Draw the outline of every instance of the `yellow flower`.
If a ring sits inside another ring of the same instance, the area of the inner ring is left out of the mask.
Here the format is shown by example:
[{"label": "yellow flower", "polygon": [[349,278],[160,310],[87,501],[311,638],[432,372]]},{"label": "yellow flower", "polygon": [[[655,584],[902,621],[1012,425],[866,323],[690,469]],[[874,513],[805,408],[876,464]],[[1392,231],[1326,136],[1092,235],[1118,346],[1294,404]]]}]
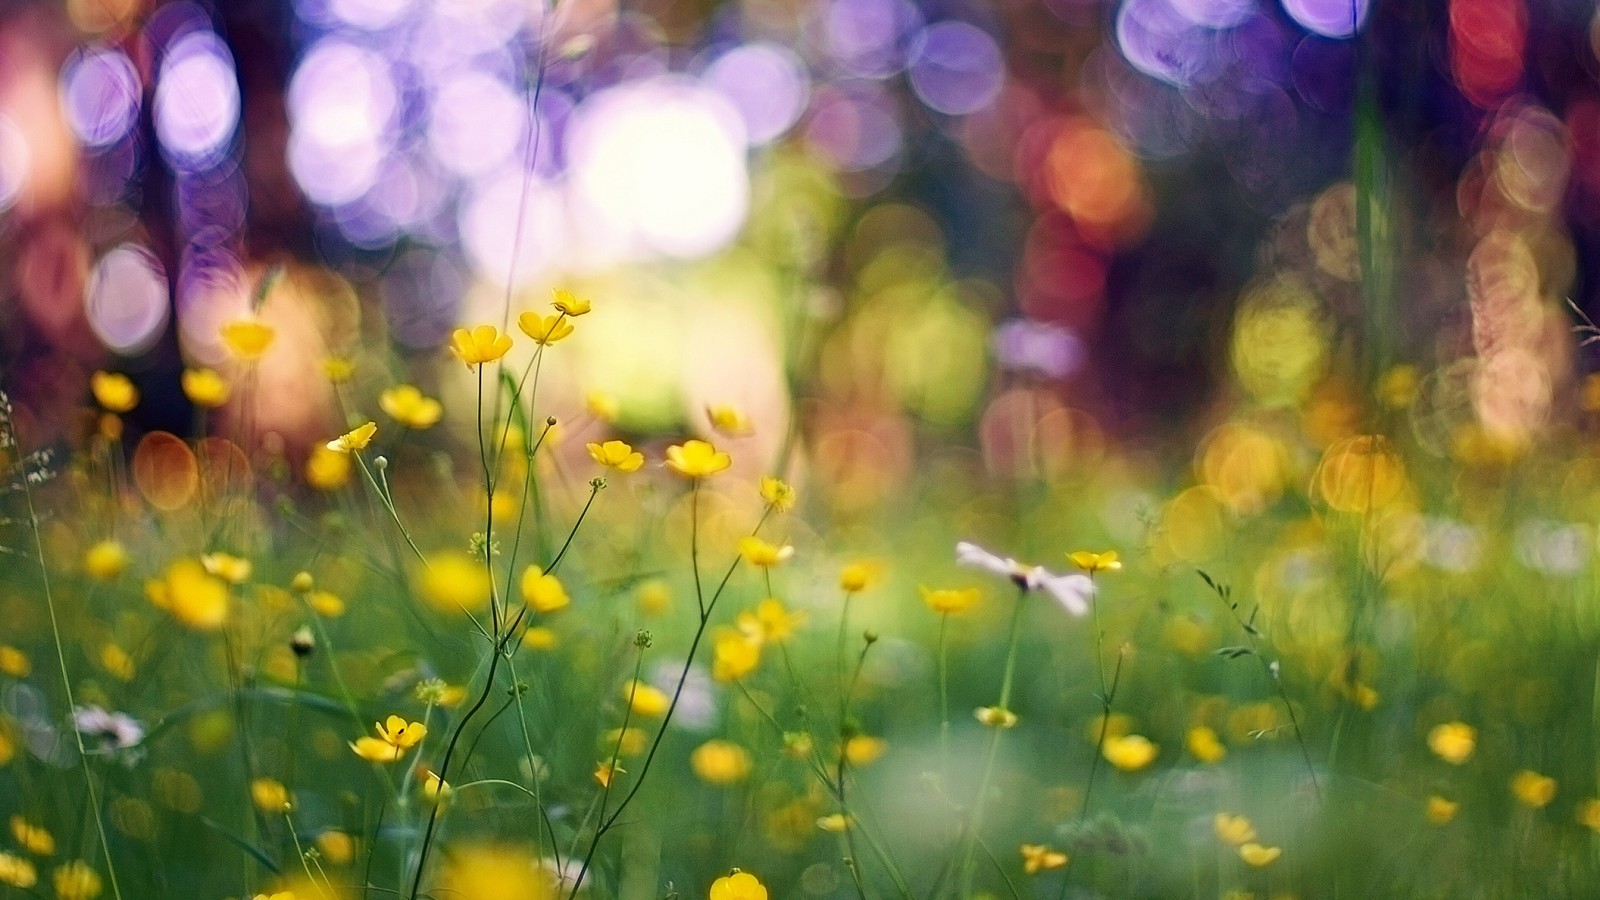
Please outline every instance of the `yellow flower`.
[{"label": "yellow flower", "polygon": [[615,421],[620,413],[620,405],[616,398],[599,391],[589,391],[586,395],[586,410],[597,420],[608,423]]},{"label": "yellow flower", "polygon": [[132,681],[136,673],[136,666],[133,657],[115,643],[106,643],[100,648],[99,659],[102,667],[110,674],[120,680],[126,682]]},{"label": "yellow flower", "polygon": [[427,397],[415,386],[408,384],[401,384],[380,393],[379,402],[380,408],[389,416],[404,426],[416,430],[425,430],[436,424],[442,418],[442,406],[438,400]]},{"label": "yellow flower", "polygon": [[1227,751],[1214,729],[1204,725],[1197,725],[1190,728],[1186,736],[1186,746],[1191,755],[1202,763],[1211,764],[1217,763],[1226,756]]},{"label": "yellow flower", "polygon": [[508,335],[502,335],[494,326],[485,324],[477,326],[470,330],[459,328],[452,333],[452,352],[469,368],[488,362],[492,362],[504,356],[512,346],[512,338]]},{"label": "yellow flower", "polygon": [[738,408],[730,404],[716,404],[706,406],[707,415],[714,430],[727,437],[742,437],[754,433],[753,424],[749,417]]},{"label": "yellow flower", "polygon": [[133,409],[139,402],[139,392],[128,377],[120,373],[110,373],[103,371],[97,371],[91,375],[91,390],[97,402],[106,410],[115,413],[126,413]]},{"label": "yellow flower", "polygon": [[554,575],[544,573],[538,565],[530,565],[525,569],[520,582],[522,596],[527,606],[540,613],[550,613],[565,607],[571,602],[561,582]]},{"label": "yellow flower", "polygon": [[328,591],[314,591],[309,593],[306,599],[308,604],[317,614],[326,618],[335,618],[344,614],[346,607],[344,600],[336,594]]},{"label": "yellow flower", "polygon": [[878,566],[868,562],[853,562],[844,566],[841,570],[839,583],[842,590],[848,593],[855,593],[864,590],[872,581],[876,577]]},{"label": "yellow flower", "polygon": [[709,900],[768,900],[768,891],[754,875],[734,869],[730,875],[716,879],[710,888]]},{"label": "yellow flower", "polygon": [[925,586],[919,586],[920,593],[925,604],[933,611],[940,614],[954,614],[963,612],[972,607],[981,598],[981,592],[978,588],[958,589],[931,589]]},{"label": "yellow flower", "polygon": [[283,812],[291,808],[291,799],[288,789],[280,782],[271,778],[257,778],[251,782],[251,795],[254,805],[264,814],[275,815]]},{"label": "yellow flower", "polygon": [[31,673],[31,662],[28,656],[22,651],[12,646],[4,645],[0,647],[0,672],[15,678],[23,678]]},{"label": "yellow flower", "polygon": [[603,466],[625,473],[637,471],[644,463],[643,454],[634,450],[629,444],[618,440],[609,440],[603,443],[588,443],[586,447],[592,459]]},{"label": "yellow flower", "polygon": [[257,360],[267,352],[274,340],[275,329],[254,317],[246,317],[225,322],[219,330],[219,335],[226,348],[236,359],[247,362]]},{"label": "yellow flower", "polygon": [[114,539],[107,539],[98,542],[90,547],[85,554],[84,568],[90,576],[103,581],[114,580],[126,570],[130,560],[129,555],[121,543]]},{"label": "yellow flower", "polygon": [[752,535],[740,539],[738,546],[739,554],[750,565],[761,568],[772,568],[792,557],[795,549],[789,545],[775,545]]},{"label": "yellow flower", "polygon": [[554,300],[552,306],[560,312],[570,317],[578,317],[590,313],[592,306],[588,300],[578,298],[570,292],[562,289],[553,289]]},{"label": "yellow flower", "polygon": [[1511,783],[1511,790],[1516,799],[1524,805],[1533,809],[1542,808],[1550,803],[1558,789],[1555,779],[1530,770],[1520,770],[1514,776]]},{"label": "yellow flower", "polygon": [[888,744],[884,739],[867,735],[856,735],[848,739],[843,746],[844,757],[849,764],[857,767],[864,766],[876,761],[886,752]]},{"label": "yellow flower", "polygon": [[348,483],[353,471],[353,465],[348,453],[330,449],[326,445],[317,445],[312,451],[305,465],[304,474],[307,485],[317,490],[326,492],[336,490]]},{"label": "yellow flower", "polygon": [[182,390],[186,396],[195,406],[205,408],[218,408],[226,403],[230,393],[229,385],[217,372],[209,368],[185,369],[180,378]]},{"label": "yellow flower", "polygon": [[626,773],[626,771],[613,763],[608,761],[599,762],[593,774],[594,779],[604,788],[609,788],[617,775]]},{"label": "yellow flower", "polygon": [[759,664],[762,644],[736,629],[720,635],[714,640],[712,673],[715,680],[722,682],[737,681],[756,669]]},{"label": "yellow flower", "polygon": [[1112,571],[1119,570],[1122,566],[1116,551],[1095,552],[1085,551],[1077,551],[1067,555],[1069,560],[1079,569],[1092,574],[1102,571]]},{"label": "yellow flower", "polygon": [[33,864],[24,858],[0,851],[0,883],[25,890],[33,887],[37,882],[37,872]]},{"label": "yellow flower", "polygon": [[524,631],[521,646],[536,651],[546,651],[555,649],[559,644],[559,637],[553,629],[541,626],[529,627]]},{"label": "yellow flower", "polygon": [[347,865],[355,856],[356,843],[355,838],[343,831],[331,829],[319,833],[315,839],[316,846],[324,859],[334,865]]},{"label": "yellow flower", "polygon": [[726,452],[718,451],[711,443],[692,439],[683,444],[668,447],[666,465],[679,474],[692,479],[699,479],[711,476],[726,470],[731,464],[731,458]]},{"label": "yellow flower", "polygon": [[643,730],[631,726],[626,729],[610,729],[605,736],[605,746],[615,747],[615,752],[621,756],[631,756],[641,754],[646,748],[646,736]]},{"label": "yellow flower", "polygon": [[1472,754],[1475,748],[1476,732],[1473,727],[1458,721],[1439,724],[1431,729],[1427,739],[1430,749],[1438,756],[1446,762],[1457,765],[1463,764]]},{"label": "yellow flower", "polygon": [[543,316],[533,312],[523,312],[518,319],[518,325],[521,330],[537,343],[541,345],[555,344],[573,332],[574,327],[562,314]]},{"label": "yellow flower", "polygon": [[1000,729],[1008,729],[1014,727],[1018,720],[1017,714],[1008,709],[997,706],[979,707],[975,712],[975,716],[980,723],[988,727]]},{"label": "yellow flower", "polygon": [[409,721],[398,715],[390,715],[385,722],[374,724],[379,737],[363,736],[350,745],[355,754],[371,762],[391,762],[402,758],[406,751],[426,738],[427,730],[425,723]]},{"label": "yellow flower", "polygon": [[269,895],[260,893],[254,895],[252,900],[297,900],[293,891],[282,891],[280,892],[275,892]]},{"label": "yellow flower", "polygon": [[848,831],[854,824],[850,817],[842,813],[836,813],[819,817],[816,824],[822,830],[834,833],[842,833]]},{"label": "yellow flower", "polygon": [[1068,861],[1068,857],[1065,853],[1052,849],[1046,845],[1024,844],[1020,847],[1025,873],[1031,875],[1044,871],[1065,866]]},{"label": "yellow flower", "polygon": [[[1426,804],[1426,818],[1435,825],[1444,825],[1453,820],[1459,809],[1459,802],[1453,801],[1438,795],[1429,795]],[[1589,827],[1600,827],[1600,819],[1595,824]],[[1580,822],[1583,821],[1583,814],[1580,809]]]},{"label": "yellow flower", "polygon": [[91,900],[99,895],[102,889],[102,881],[97,872],[82,860],[74,860],[55,869],[53,876],[53,883],[58,900]]},{"label": "yellow flower", "polygon": [[198,560],[180,559],[169,565],[163,577],[147,581],[145,587],[146,595],[152,604],[167,611],[181,624],[194,630],[213,631],[221,628],[228,618],[230,599],[227,583],[209,572]]},{"label": "yellow flower", "polygon": [[753,611],[741,612],[736,621],[738,629],[751,640],[762,643],[780,643],[792,636],[796,628],[805,618],[805,612],[789,612],[777,598],[768,598],[761,601]]},{"label": "yellow flower", "polygon": [[743,747],[723,739],[713,739],[697,747],[691,754],[690,761],[693,771],[702,780],[713,785],[727,785],[743,780],[749,773],[753,765],[750,755]]},{"label": "yellow flower", "polygon": [[775,476],[762,476],[760,483],[760,496],[776,512],[786,512],[793,508],[797,500],[796,491],[788,484]]},{"label": "yellow flower", "polygon": [[321,366],[325,376],[333,385],[341,384],[347,381],[354,375],[355,363],[348,358],[337,356],[331,356],[321,360]]},{"label": "yellow flower", "polygon": [[[538,859],[529,847],[505,844],[464,844],[457,843],[443,856],[439,880],[428,894],[441,900],[555,900],[565,896],[567,886],[559,883],[557,873]],[[307,895],[320,898],[320,893]]]},{"label": "yellow flower", "polygon": [[1146,767],[1157,758],[1159,747],[1144,737],[1136,733],[1107,739],[1104,744],[1103,755],[1110,763],[1121,771],[1130,772],[1137,771]]},{"label": "yellow flower", "polygon": [[1219,839],[1228,844],[1238,846],[1255,840],[1257,835],[1255,828],[1248,818],[1242,815],[1236,815],[1218,812],[1214,818],[1214,830]]},{"label": "yellow flower", "polygon": [[200,556],[200,561],[206,572],[235,585],[242,584],[248,580],[253,569],[250,560],[224,553],[218,552]]},{"label": "yellow flower", "polygon": [[1267,846],[1254,842],[1249,842],[1240,846],[1238,850],[1239,856],[1244,862],[1253,867],[1265,867],[1278,859],[1281,854],[1281,848],[1274,846]]},{"label": "yellow flower", "polygon": [[429,564],[420,574],[419,593],[437,612],[448,614],[481,609],[488,604],[493,586],[482,560],[473,558],[459,551],[442,551],[429,556]]},{"label": "yellow flower", "polygon": [[629,702],[633,715],[653,718],[665,715],[670,705],[670,697],[663,691],[645,682],[634,680],[624,686],[623,697]]},{"label": "yellow flower", "polygon": [[432,803],[438,803],[442,798],[447,801],[452,797],[453,787],[436,773],[430,770],[422,773],[420,778],[423,797]]},{"label": "yellow flower", "polygon": [[327,443],[327,449],[342,453],[348,453],[366,448],[370,443],[377,430],[376,422],[369,421]]},{"label": "yellow flower", "polygon": [[52,834],[42,826],[33,824],[20,815],[13,815],[9,821],[12,834],[17,843],[27,852],[36,856],[49,856],[55,853],[56,843]]}]

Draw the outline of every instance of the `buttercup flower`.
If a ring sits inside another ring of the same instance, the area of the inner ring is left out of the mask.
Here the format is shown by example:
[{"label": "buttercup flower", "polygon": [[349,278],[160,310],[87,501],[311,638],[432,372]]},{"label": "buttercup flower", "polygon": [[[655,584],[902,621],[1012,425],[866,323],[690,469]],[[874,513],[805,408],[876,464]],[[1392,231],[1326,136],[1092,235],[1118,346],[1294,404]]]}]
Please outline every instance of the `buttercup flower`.
[{"label": "buttercup flower", "polygon": [[712,884],[709,894],[709,900],[768,900],[768,891],[754,875],[735,869],[730,875],[719,878]]},{"label": "buttercup flower", "polygon": [[701,479],[720,473],[731,466],[731,457],[725,452],[719,451],[709,442],[691,439],[682,444],[668,447],[666,465],[679,474],[692,479]]},{"label": "buttercup flower", "polygon": [[1137,771],[1144,768],[1154,761],[1158,753],[1158,746],[1139,734],[1130,734],[1106,739],[1104,743],[1103,756],[1119,770],[1127,772]]},{"label": "buttercup flower", "polygon": [[401,384],[383,391],[379,397],[379,406],[388,415],[404,426],[416,430],[425,430],[436,424],[442,416],[442,406],[438,400],[425,396],[418,387],[408,384]]},{"label": "buttercup flower", "polygon": [[975,716],[980,723],[988,727],[1000,729],[1008,729],[1014,727],[1018,720],[1017,714],[1008,709],[997,706],[979,707],[975,712]]},{"label": "buttercup flower", "polygon": [[409,722],[399,715],[390,715],[385,722],[374,724],[379,737],[364,736],[349,745],[358,756],[373,762],[391,762],[402,758],[405,751],[421,742],[427,734],[427,726],[421,722]]},{"label": "buttercup flower", "polygon": [[377,430],[376,423],[369,421],[327,443],[327,449],[338,452],[347,453],[366,448],[370,443]]},{"label": "buttercup flower", "polygon": [[1186,747],[1193,756],[1202,763],[1211,764],[1218,762],[1226,756],[1227,750],[1220,740],[1214,729],[1204,725],[1197,725],[1190,728],[1186,736]]},{"label": "buttercup flower", "polygon": [[586,314],[591,311],[591,304],[588,300],[578,298],[570,292],[562,289],[553,289],[554,300],[551,306],[567,316],[575,318]]},{"label": "buttercup flower", "polygon": [[762,476],[760,483],[760,494],[763,500],[776,512],[786,512],[793,508],[797,499],[794,489],[785,482],[774,476]]},{"label": "buttercup flower", "polygon": [[587,443],[586,448],[592,459],[601,465],[625,473],[633,472],[641,468],[644,462],[643,454],[634,450],[629,444],[618,440],[609,440],[603,443]]},{"label": "buttercup flower", "polygon": [[226,403],[230,393],[229,385],[217,372],[209,368],[185,369],[180,378],[183,393],[195,406],[205,408],[217,408]]},{"label": "buttercup flower", "polygon": [[265,814],[276,815],[292,807],[289,792],[285,785],[275,779],[269,778],[257,778],[251,782],[251,798],[255,806]]},{"label": "buttercup flower", "polygon": [[91,546],[85,554],[84,569],[90,576],[103,581],[114,580],[126,570],[130,560],[128,552],[120,542],[114,539],[105,539]]},{"label": "buttercup flower", "polygon": [[869,562],[852,562],[844,566],[841,570],[839,583],[841,589],[847,593],[857,593],[865,589],[871,582],[876,574],[878,566]]},{"label": "buttercup flower", "polygon": [[924,603],[933,611],[942,614],[957,614],[970,608],[981,598],[981,592],[978,588],[956,589],[931,589],[925,586],[918,586]]},{"label": "buttercup flower", "polygon": [[29,853],[36,856],[49,856],[55,853],[56,843],[52,834],[42,826],[33,824],[20,815],[13,815],[9,821],[12,836],[21,847]]},{"label": "buttercup flower", "polygon": [[523,312],[518,319],[518,325],[521,330],[537,343],[541,345],[555,344],[573,332],[574,327],[562,314],[543,316],[533,312]]},{"label": "buttercup flower", "polygon": [[732,784],[744,779],[752,769],[753,763],[749,754],[743,747],[726,740],[713,739],[697,747],[691,754],[690,761],[692,769],[698,777],[709,784],[720,785]]},{"label": "buttercup flower", "polygon": [[1471,756],[1475,748],[1476,730],[1471,726],[1458,721],[1439,724],[1431,729],[1427,738],[1430,749],[1443,760],[1455,765],[1461,765]]},{"label": "buttercup flower", "polygon": [[355,370],[355,363],[348,358],[340,356],[331,356],[321,360],[321,367],[325,376],[331,383],[336,385],[345,383],[352,378]]},{"label": "buttercup flower", "polygon": [[163,577],[147,581],[145,587],[146,596],[154,606],[165,610],[186,627],[197,630],[213,631],[221,628],[228,618],[230,603],[228,583],[212,573],[199,561],[192,559],[180,559],[170,564]]},{"label": "buttercup flower", "polygon": [[670,706],[670,697],[662,690],[645,682],[634,680],[624,686],[623,696],[629,703],[633,714],[652,718],[664,715]]},{"label": "buttercup flower", "polygon": [[225,347],[238,360],[248,362],[257,360],[267,352],[275,337],[275,328],[252,316],[233,320],[223,324],[219,330],[219,335]]},{"label": "buttercup flower", "polygon": [[1256,836],[1255,828],[1248,818],[1242,815],[1236,815],[1219,812],[1214,816],[1214,830],[1219,839],[1226,843],[1237,846],[1255,840]]},{"label": "buttercup flower", "polygon": [[53,883],[58,900],[92,900],[102,892],[102,880],[96,871],[82,860],[74,860],[56,868],[53,874]]},{"label": "buttercup flower", "polygon": [[781,545],[773,544],[753,535],[741,538],[738,545],[739,554],[748,564],[760,568],[772,568],[792,557],[795,549],[787,544]]},{"label": "buttercup flower", "polygon": [[92,393],[97,403],[109,412],[124,413],[131,411],[139,402],[139,392],[128,377],[120,373],[97,371],[91,375],[90,384]]},{"label": "buttercup flower", "polygon": [[712,426],[718,432],[727,437],[742,437],[753,433],[754,429],[752,421],[742,410],[730,404],[707,405],[706,412]]},{"label": "buttercup flower", "polygon": [[780,643],[792,636],[796,628],[805,618],[805,612],[789,612],[777,598],[766,598],[759,603],[754,611],[741,612],[736,619],[738,629],[752,640],[764,643]]},{"label": "buttercup flower", "polygon": [[1083,574],[1055,575],[1040,566],[1027,566],[1009,558],[999,557],[970,542],[959,542],[955,550],[958,564],[981,569],[1008,578],[1015,584],[1028,590],[1042,590],[1054,597],[1073,616],[1087,615],[1089,601],[1095,589],[1093,580]]},{"label": "buttercup flower", "polygon": [[1240,846],[1238,852],[1241,859],[1252,867],[1265,867],[1278,859],[1281,854],[1281,848],[1274,846],[1266,846],[1253,842],[1249,842]]},{"label": "buttercup flower", "polygon": [[520,583],[521,592],[525,603],[538,613],[550,613],[569,605],[570,599],[561,582],[552,574],[546,574],[538,565],[529,565],[524,571]]},{"label": "buttercup flower", "polygon": [[[1426,817],[1433,825],[1444,825],[1453,820],[1459,809],[1460,803],[1438,795],[1429,795],[1426,804]],[[1591,825],[1584,818],[1583,808],[1580,807],[1579,822],[1600,831],[1600,819],[1595,819],[1595,824]]]},{"label": "buttercup flower", "polygon": [[0,883],[25,890],[33,887],[37,882],[37,871],[33,864],[25,858],[8,853],[0,852]]},{"label": "buttercup flower", "polygon": [[1122,565],[1116,551],[1095,552],[1085,551],[1077,551],[1067,555],[1069,560],[1079,569],[1092,574],[1102,571],[1113,571],[1121,569]]},{"label": "buttercup flower", "polygon": [[1025,873],[1031,875],[1047,870],[1063,867],[1068,861],[1067,854],[1053,849],[1046,845],[1024,844],[1020,848]]},{"label": "buttercup flower", "polygon": [[609,423],[615,421],[620,413],[620,404],[615,397],[600,391],[590,391],[586,394],[585,407],[589,414],[599,421]]},{"label": "buttercup flower", "polygon": [[1530,770],[1520,770],[1514,776],[1511,783],[1511,791],[1518,801],[1529,808],[1538,809],[1548,805],[1554,797],[1557,789],[1557,782],[1552,778]]},{"label": "buttercup flower", "polygon": [[500,359],[509,351],[513,342],[509,335],[502,335],[493,325],[478,325],[472,329],[458,328],[452,334],[451,352],[470,368]]}]

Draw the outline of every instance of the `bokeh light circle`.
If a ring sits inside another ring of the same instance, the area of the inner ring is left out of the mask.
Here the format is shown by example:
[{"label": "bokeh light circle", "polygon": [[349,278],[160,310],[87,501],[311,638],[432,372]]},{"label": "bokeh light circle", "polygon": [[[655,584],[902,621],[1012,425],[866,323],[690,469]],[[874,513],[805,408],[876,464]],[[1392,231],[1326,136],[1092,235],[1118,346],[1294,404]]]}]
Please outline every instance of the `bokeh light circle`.
[{"label": "bokeh light circle", "polygon": [[334,39],[317,43],[303,59],[290,81],[287,102],[292,129],[288,149],[290,170],[303,191],[312,201],[332,206],[359,198],[376,181],[383,159],[389,151],[387,134],[397,114],[398,92],[387,62],[376,52]]},{"label": "bokeh light circle", "polygon": [[1284,9],[1294,21],[1309,31],[1326,37],[1342,39],[1352,37],[1366,20],[1370,0],[1283,0]]},{"label": "bokeh light circle", "polygon": [[240,94],[232,56],[218,36],[210,31],[195,31],[180,37],[167,48],[155,93],[153,113],[156,133],[164,153],[176,168],[193,171],[208,168],[224,155],[239,123],[240,111]]},{"label": "bokeh light circle", "polygon": [[944,21],[930,26],[919,33],[913,42],[910,54],[909,79],[916,95],[930,108],[946,114],[963,115],[985,108],[995,100],[1004,81],[1004,64],[999,46],[988,33],[969,23],[958,21]]},{"label": "bokeh light circle", "polygon": [[718,57],[704,72],[703,81],[726,98],[740,114],[750,145],[763,145],[784,134],[799,118],[805,107],[810,87],[803,62],[789,49],[775,44],[756,42],[739,46]]},{"label": "bokeh light circle", "polygon": [[14,205],[27,183],[31,164],[29,147],[21,131],[9,118],[0,112],[0,212]]},{"label": "bokeh light circle", "polygon": [[81,142],[90,147],[105,147],[123,138],[136,121],[140,110],[142,89],[132,61],[119,49],[96,47],[84,51],[72,58],[63,69],[61,80],[62,106],[69,126]]},{"label": "bokeh light circle", "polygon": [[113,249],[98,261],[91,272],[85,294],[85,312],[90,327],[105,346],[121,355],[135,355],[149,348],[160,336],[168,320],[169,308],[167,283],[160,262],[147,249],[133,244],[123,244]]}]

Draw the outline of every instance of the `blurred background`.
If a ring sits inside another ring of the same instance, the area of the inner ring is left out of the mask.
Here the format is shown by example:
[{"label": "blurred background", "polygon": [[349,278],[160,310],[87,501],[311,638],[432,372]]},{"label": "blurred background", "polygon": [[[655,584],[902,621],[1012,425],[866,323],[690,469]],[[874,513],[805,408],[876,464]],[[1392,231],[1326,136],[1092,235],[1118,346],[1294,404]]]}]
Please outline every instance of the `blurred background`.
[{"label": "blurred background", "polygon": [[552,378],[569,408],[594,390],[620,400],[619,428],[638,433],[703,429],[705,403],[739,403],[777,454],[793,404],[810,404],[809,432],[840,435],[835,452],[904,474],[918,438],[976,435],[991,469],[1045,464],[1011,452],[1019,420],[1058,462],[1118,438],[1183,455],[1216,405],[1238,401],[1310,414],[1327,392],[1361,395],[1405,363],[1388,388],[1427,396],[1443,440],[1469,425],[1516,443],[1547,427],[1553,411],[1580,403],[1565,299],[1587,307],[1600,206],[1600,21],[1588,4],[1510,0],[1368,3],[1364,0],[747,0],[725,3],[591,0],[229,0],[10,0],[0,6],[0,370],[30,424],[60,439],[83,429],[92,370],[126,371],[145,397],[126,421],[131,435],[191,426],[178,375],[185,366],[228,367],[216,326],[255,307],[280,330],[280,350],[261,364],[249,421],[293,451],[340,425],[319,359],[349,359],[371,387],[409,380],[465,409],[470,378],[442,349],[456,324],[503,323],[565,285],[595,300],[597,310]]}]

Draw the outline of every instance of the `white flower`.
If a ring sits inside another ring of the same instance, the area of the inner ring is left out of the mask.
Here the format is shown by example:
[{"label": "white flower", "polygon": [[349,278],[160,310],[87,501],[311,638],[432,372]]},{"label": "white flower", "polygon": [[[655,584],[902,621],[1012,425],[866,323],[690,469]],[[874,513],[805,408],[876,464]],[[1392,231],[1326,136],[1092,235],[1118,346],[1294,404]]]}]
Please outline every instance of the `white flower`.
[{"label": "white flower", "polygon": [[145,733],[143,726],[137,721],[121,712],[108,712],[97,705],[75,707],[73,716],[75,728],[84,736],[99,739],[104,750],[125,750],[135,747],[143,740]]},{"label": "white flower", "polygon": [[1056,575],[1041,566],[1028,566],[1008,557],[1000,557],[972,543],[963,541],[956,545],[956,559],[958,564],[977,568],[1008,578],[1015,584],[1028,590],[1042,590],[1051,595],[1073,616],[1083,616],[1089,612],[1088,603],[1094,592],[1094,582],[1084,574]]}]

